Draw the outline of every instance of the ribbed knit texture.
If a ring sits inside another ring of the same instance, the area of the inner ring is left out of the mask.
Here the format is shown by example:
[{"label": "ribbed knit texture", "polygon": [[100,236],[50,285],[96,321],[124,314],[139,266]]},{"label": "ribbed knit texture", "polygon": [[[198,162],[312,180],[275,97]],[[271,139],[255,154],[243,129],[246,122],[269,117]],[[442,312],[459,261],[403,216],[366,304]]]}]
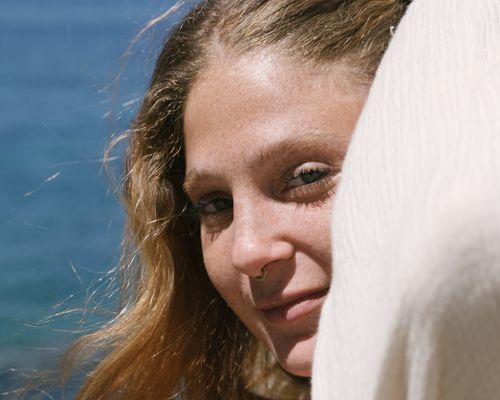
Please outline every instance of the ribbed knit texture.
[{"label": "ribbed knit texture", "polygon": [[347,155],[341,186],[335,200],[332,228],[334,263],[332,289],[323,308],[313,370],[313,400],[500,400],[500,0],[414,0],[398,28],[379,69]]}]

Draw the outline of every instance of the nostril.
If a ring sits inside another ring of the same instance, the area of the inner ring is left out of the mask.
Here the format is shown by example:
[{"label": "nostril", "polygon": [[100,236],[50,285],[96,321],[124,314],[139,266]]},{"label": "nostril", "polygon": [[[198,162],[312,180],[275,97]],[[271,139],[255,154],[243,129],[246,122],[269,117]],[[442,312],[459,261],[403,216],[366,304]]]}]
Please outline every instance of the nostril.
[{"label": "nostril", "polygon": [[264,281],[267,277],[268,271],[266,266],[263,266],[260,271],[259,275],[254,277],[255,280],[260,282]]}]

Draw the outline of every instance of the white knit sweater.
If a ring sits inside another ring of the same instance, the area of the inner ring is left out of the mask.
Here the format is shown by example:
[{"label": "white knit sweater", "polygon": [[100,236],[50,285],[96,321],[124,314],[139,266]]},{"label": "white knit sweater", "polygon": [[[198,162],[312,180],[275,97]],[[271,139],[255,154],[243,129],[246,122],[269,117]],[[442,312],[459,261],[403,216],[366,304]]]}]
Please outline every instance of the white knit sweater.
[{"label": "white knit sweater", "polygon": [[313,400],[500,400],[500,0],[414,0],[402,21],[381,64],[346,158],[341,186],[335,200],[333,223],[333,284],[322,313],[313,370]]}]

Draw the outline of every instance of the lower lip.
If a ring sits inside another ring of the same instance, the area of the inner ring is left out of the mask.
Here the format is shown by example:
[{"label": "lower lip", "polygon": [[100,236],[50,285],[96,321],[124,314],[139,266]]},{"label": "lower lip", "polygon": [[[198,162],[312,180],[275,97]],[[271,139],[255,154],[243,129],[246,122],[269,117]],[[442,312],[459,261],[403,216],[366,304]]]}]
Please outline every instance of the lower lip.
[{"label": "lower lip", "polygon": [[270,323],[277,323],[290,322],[305,316],[318,309],[322,304],[327,294],[328,290],[323,290],[289,303],[283,306],[272,308],[273,309],[261,310],[264,316]]}]

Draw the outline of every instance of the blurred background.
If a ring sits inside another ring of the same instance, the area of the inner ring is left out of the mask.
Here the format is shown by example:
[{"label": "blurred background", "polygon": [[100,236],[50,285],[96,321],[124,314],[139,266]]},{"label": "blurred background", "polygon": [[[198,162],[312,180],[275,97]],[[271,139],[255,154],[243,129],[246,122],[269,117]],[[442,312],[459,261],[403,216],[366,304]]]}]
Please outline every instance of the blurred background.
[{"label": "blurred background", "polygon": [[[108,271],[118,264],[124,215],[103,168],[103,154],[111,135],[127,128],[143,92],[154,63],[154,50],[143,44],[134,48],[128,63],[121,56],[147,21],[170,8],[175,0],[0,0],[0,394],[7,399],[18,377],[47,366],[59,357],[63,348],[78,336],[82,329],[90,329],[110,316],[98,311],[99,306],[112,306],[115,299],[112,288],[108,288]],[[153,43],[159,44],[166,32],[156,33]],[[114,79],[126,64],[117,85]],[[120,161],[112,165],[119,168]]]}]

